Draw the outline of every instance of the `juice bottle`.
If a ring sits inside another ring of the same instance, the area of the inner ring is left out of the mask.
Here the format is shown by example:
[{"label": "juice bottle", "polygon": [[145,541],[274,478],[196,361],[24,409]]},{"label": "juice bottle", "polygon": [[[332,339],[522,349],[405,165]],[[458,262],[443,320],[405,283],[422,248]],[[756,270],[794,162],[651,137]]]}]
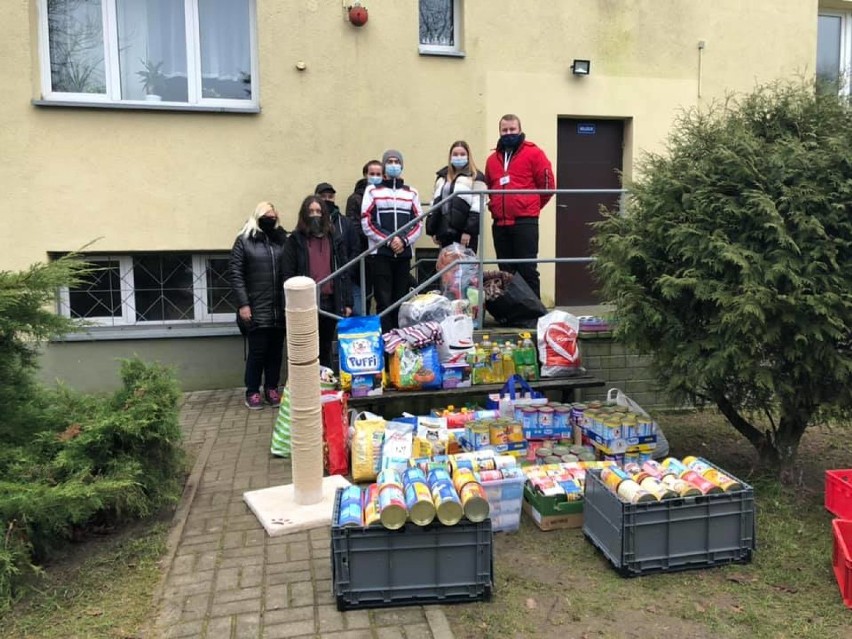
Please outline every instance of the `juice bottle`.
[{"label": "juice bottle", "polygon": [[489,334],[484,334],[480,346],[482,351],[482,355],[478,357],[484,365],[483,380],[479,383],[487,384],[493,382],[493,378],[490,359],[491,355],[492,345]]},{"label": "juice bottle", "polygon": [[502,352],[502,359],[503,377],[507,380],[515,374],[515,366],[513,350],[511,343],[507,341]]},{"label": "juice bottle", "polygon": [[503,383],[505,379],[503,368],[503,359],[501,350],[498,342],[496,340],[493,344],[490,355],[490,361],[491,377],[492,383]]},{"label": "juice bottle", "polygon": [[521,357],[524,367],[524,377],[528,380],[538,380],[537,354],[535,345],[531,338],[531,333],[525,332],[520,334],[521,338],[521,346],[520,350],[522,354]]},{"label": "juice bottle", "polygon": [[472,368],[472,384],[477,385],[488,383],[487,356],[482,344],[481,343],[475,346]]}]

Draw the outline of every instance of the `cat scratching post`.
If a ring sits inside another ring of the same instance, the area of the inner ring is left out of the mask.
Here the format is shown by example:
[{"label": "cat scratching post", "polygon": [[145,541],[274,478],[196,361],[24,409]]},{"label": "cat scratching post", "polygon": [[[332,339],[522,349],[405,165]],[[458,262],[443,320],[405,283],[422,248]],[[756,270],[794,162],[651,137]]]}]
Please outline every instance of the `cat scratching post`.
[{"label": "cat scratching post", "polygon": [[288,370],[290,401],[293,484],[244,493],[244,498],[271,537],[328,524],[331,520],[336,487],[350,485],[342,476],[323,478],[322,441],[322,417],[319,363],[318,311],[316,303],[316,284],[312,279],[305,277],[295,277],[285,281]]}]

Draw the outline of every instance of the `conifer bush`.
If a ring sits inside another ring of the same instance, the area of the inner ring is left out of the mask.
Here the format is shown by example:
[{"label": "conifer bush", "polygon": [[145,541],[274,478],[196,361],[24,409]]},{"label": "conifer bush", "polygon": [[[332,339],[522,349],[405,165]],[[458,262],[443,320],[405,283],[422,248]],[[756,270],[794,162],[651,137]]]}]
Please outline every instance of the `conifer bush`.
[{"label": "conifer bush", "polygon": [[34,380],[38,341],[73,328],[71,322],[52,313],[46,308],[59,286],[84,278],[88,267],[76,260],[67,258],[31,267],[26,273],[0,273],[0,496],[0,612],[11,604],[21,581],[54,550],[93,526],[112,525],[151,514],[179,497],[185,470],[178,417],[179,389],[171,369],[134,358],[121,363],[122,388],[110,397],[87,396],[62,387],[55,389],[43,389]]},{"label": "conifer bush", "polygon": [[606,298],[615,304],[620,321],[618,337],[651,357],[661,386],[675,397],[697,404],[714,405],[754,447],[767,465],[782,472],[793,464],[804,429],[831,416],[848,416],[852,407],[852,109],[847,98],[804,84],[774,84],[706,109],[691,109],[676,121],[664,152],[643,157],[623,212],[609,213],[596,229],[594,270]]}]

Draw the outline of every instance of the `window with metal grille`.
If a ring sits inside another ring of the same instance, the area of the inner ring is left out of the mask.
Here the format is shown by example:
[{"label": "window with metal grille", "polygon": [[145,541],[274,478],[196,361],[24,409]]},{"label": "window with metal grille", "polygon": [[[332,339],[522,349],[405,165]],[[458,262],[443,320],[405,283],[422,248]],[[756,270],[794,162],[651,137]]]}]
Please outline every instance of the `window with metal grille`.
[{"label": "window with metal grille", "polygon": [[179,253],[142,253],[132,255],[86,256],[86,260],[96,267],[80,285],[60,290],[58,313],[68,317],[84,319],[93,324],[109,326],[179,324],[232,321],[236,310],[228,277],[228,255]]}]

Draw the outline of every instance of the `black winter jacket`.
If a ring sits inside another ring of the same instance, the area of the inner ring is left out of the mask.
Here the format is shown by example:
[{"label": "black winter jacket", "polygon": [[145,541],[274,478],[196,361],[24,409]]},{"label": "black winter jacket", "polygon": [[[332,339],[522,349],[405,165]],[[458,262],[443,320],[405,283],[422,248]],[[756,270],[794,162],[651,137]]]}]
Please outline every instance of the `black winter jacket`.
[{"label": "black winter jacket", "polygon": [[[431,210],[426,222],[426,231],[428,235],[437,237],[443,246],[452,242],[458,242],[463,233],[467,233],[473,238],[478,237],[481,210],[485,200],[484,196],[466,195],[459,195],[444,203],[440,208]],[[485,190],[484,175],[478,171],[474,177],[464,174],[457,174],[452,184],[451,192]],[[436,173],[437,177],[433,197],[433,203],[444,199],[443,190],[447,181],[448,167],[445,166]]]},{"label": "black winter jacket", "polygon": [[[309,277],[307,237],[301,232],[296,230],[288,237],[284,247],[284,253],[282,261],[283,276],[285,280],[295,276],[304,276]],[[344,272],[333,280],[334,308],[324,308],[322,309],[343,316],[345,307],[353,308],[353,297],[348,273]],[[332,272],[336,271],[339,267],[345,264],[345,250],[342,239],[338,233],[332,232],[332,261],[331,268]]]},{"label": "black winter jacket", "polygon": [[273,231],[269,236],[261,231],[247,238],[238,235],[231,251],[230,260],[230,279],[237,307],[250,306],[252,315],[251,327],[280,327],[285,325],[282,260],[287,232],[280,228]]},{"label": "black winter jacket", "polygon": [[[348,217],[344,217],[341,213],[338,207],[334,204],[330,216],[332,224],[335,230],[341,236],[346,254],[344,259],[341,265],[358,256],[361,252],[359,235]],[[350,284],[358,281],[358,277],[359,270],[357,264],[349,269]],[[360,228],[360,220],[357,227]]]},{"label": "black winter jacket", "polygon": [[368,184],[366,178],[361,178],[355,185],[353,193],[348,197],[346,205],[345,215],[353,224],[360,239],[360,253],[366,250],[368,246],[368,242],[361,225],[361,210],[364,193]]}]

